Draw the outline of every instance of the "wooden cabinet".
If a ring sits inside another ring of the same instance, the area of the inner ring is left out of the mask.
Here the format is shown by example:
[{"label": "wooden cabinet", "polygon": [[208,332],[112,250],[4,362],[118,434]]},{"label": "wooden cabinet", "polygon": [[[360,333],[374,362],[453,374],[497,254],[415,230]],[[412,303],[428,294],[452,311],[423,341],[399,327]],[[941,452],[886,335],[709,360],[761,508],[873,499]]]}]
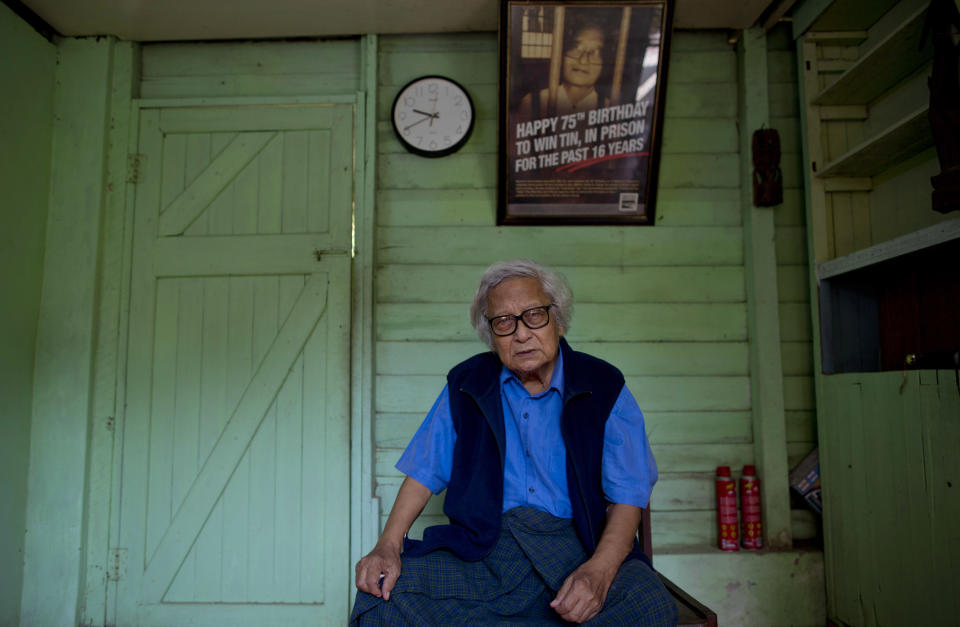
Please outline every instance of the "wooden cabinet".
[{"label": "wooden cabinet", "polygon": [[[960,609],[954,565],[960,543],[956,489],[960,468],[956,451],[960,443],[960,391],[955,367],[946,363],[960,347],[960,280],[956,260],[960,254],[960,219],[932,210],[930,177],[940,172],[927,119],[928,78],[932,56],[930,44],[920,45],[927,3],[914,0],[837,0],[821,3],[807,0],[794,13],[803,95],[809,249],[817,293],[813,307],[815,352],[822,363],[815,374],[819,449],[823,492],[823,525],[828,619],[849,626],[953,624]],[[810,18],[798,27],[798,14]]]},{"label": "wooden cabinet", "polygon": [[[895,311],[920,311],[922,302],[950,300],[951,281],[909,281],[925,261],[924,248],[960,243],[960,221],[932,211],[929,178],[939,170],[928,120],[928,78],[932,60],[932,44],[923,31],[928,2],[902,0],[878,16],[856,11],[856,0],[836,0],[828,10],[846,9],[846,20],[818,20],[802,37],[799,44],[803,72],[812,250],[820,292],[821,365],[824,373],[902,369],[905,356],[922,348],[903,349],[912,345],[898,324],[939,324],[936,317],[911,320],[883,314],[893,292],[896,296]],[[926,351],[960,350],[949,329],[934,328],[933,336],[942,336],[942,345],[923,344]],[[892,277],[901,277],[902,285],[889,286]]]}]

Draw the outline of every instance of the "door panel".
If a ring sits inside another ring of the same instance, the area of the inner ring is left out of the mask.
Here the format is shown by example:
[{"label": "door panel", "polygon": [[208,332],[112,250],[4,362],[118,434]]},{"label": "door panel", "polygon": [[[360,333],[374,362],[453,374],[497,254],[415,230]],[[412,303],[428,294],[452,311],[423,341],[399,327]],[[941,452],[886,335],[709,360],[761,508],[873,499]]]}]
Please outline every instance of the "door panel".
[{"label": "door panel", "polygon": [[142,111],[140,140],[141,168],[136,201],[120,529],[115,544],[128,561],[116,587],[117,624],[342,624],[346,618],[350,590],[349,545],[349,407],[350,231],[352,188],[353,109],[351,105],[308,105],[289,107],[209,107]]}]

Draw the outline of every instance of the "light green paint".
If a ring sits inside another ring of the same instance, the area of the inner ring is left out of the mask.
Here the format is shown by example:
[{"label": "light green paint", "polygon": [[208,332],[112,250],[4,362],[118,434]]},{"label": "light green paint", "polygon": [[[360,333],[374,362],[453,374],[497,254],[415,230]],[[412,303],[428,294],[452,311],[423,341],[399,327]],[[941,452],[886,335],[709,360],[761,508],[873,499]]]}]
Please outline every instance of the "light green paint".
[{"label": "light green paint", "polygon": [[[349,501],[349,434],[350,254],[355,108],[351,103],[242,107],[216,107],[213,100],[204,108],[170,106],[140,110],[139,152],[143,157],[137,184],[130,301],[130,340],[123,428],[122,498],[118,531],[110,539],[121,550],[125,564],[115,587],[117,613],[107,621],[123,624],[265,624],[341,624],[348,610],[349,508],[330,505]],[[298,251],[277,274],[267,274],[271,256],[285,246]],[[163,209],[180,211],[174,238],[164,235]],[[173,270],[157,251],[176,242],[180,264]],[[258,148],[231,151],[240,138]]]},{"label": "light green paint", "polygon": [[[675,39],[678,63],[671,65],[665,148],[656,228],[493,228],[495,139],[495,67],[477,61],[495,58],[495,38],[490,34],[407,38],[364,39],[358,53],[334,59],[360,59],[365,75],[348,89],[368,99],[356,109],[363,126],[355,147],[358,181],[354,197],[357,256],[353,272],[353,517],[363,539],[351,535],[353,557],[372,542],[380,516],[369,472],[378,473],[376,497],[391,499],[378,485],[389,478],[398,448],[392,444],[408,437],[425,408],[420,398],[407,414],[374,413],[373,399],[390,373],[401,379],[417,373],[381,371],[370,357],[423,334],[424,361],[447,362],[479,348],[466,327],[464,295],[437,304],[429,286],[433,277],[456,282],[443,271],[450,266],[474,277],[484,265],[496,259],[529,254],[568,269],[576,291],[585,295],[570,340],[628,366],[631,383],[653,402],[648,414],[664,479],[655,497],[655,536],[661,545],[709,552],[715,528],[712,509],[704,492],[716,463],[740,464],[754,462],[747,369],[747,304],[737,283],[744,274],[744,239],[740,213],[740,156],[736,155],[737,91],[736,57],[722,33],[680,33]],[[248,98],[233,105],[265,104],[269,94],[282,93],[296,101],[331,88],[336,79],[321,81],[243,69],[243,62],[282,61],[284,45],[242,47],[218,58],[197,61],[184,50],[209,48],[186,44],[144,46],[145,77],[139,81],[135,49],[110,42],[110,61],[96,66],[108,77],[111,62],[135,82],[134,96],[153,89],[150,104],[157,107],[166,95],[193,99],[192,104],[214,104],[208,97]],[[374,140],[385,127],[387,106],[405,74],[439,68],[467,76],[468,88],[481,95],[487,123],[478,126],[470,150],[437,163],[397,153],[389,139]],[[104,233],[96,235],[112,249],[102,257],[106,274],[101,289],[116,300],[124,252],[113,230],[131,227],[109,215],[119,196],[101,192],[109,211]],[[94,434],[109,400],[112,376],[123,371],[124,338],[113,341],[114,358],[95,362]],[[777,232],[778,262],[796,265],[803,263],[802,230],[793,222]],[[405,302],[399,289],[371,289],[377,252],[377,282],[401,276],[422,293],[423,302]],[[232,76],[216,87],[212,78],[189,75],[194,63],[208,63]],[[109,153],[106,175],[100,150],[98,176],[113,183],[126,155]],[[656,396],[662,382],[675,398],[699,389],[686,410]],[[373,433],[383,434],[395,415],[401,420],[372,456],[363,454]],[[448,335],[430,335],[422,320],[440,310]],[[800,299],[783,304],[780,316],[804,324]],[[120,323],[101,323],[101,334],[125,325],[126,313],[122,306],[104,314]],[[90,487],[90,506],[99,508],[116,494]],[[71,305],[64,310],[83,313],[88,294],[62,296]],[[86,96],[111,94],[104,80],[78,92]],[[101,558],[90,555],[86,571],[90,591]],[[87,431],[73,445],[62,448],[77,461]],[[87,128],[108,136],[105,114]],[[91,549],[98,547],[90,534],[103,526],[91,517],[87,538]],[[91,451],[109,448],[109,440],[92,436]],[[153,63],[172,50],[183,63]],[[113,94],[101,108],[117,107],[127,96]],[[123,144],[124,123],[110,136],[113,145]],[[666,287],[671,278],[685,285],[674,297]],[[92,481],[111,472],[88,464]],[[809,431],[809,414],[797,414],[801,431]],[[805,373],[790,384],[803,396]],[[68,47],[99,49],[94,42],[72,42]],[[809,338],[800,333],[790,339],[801,348]],[[377,231],[371,210],[375,192],[378,205]],[[383,152],[376,170],[372,155],[378,144]],[[690,355],[692,370],[682,370],[682,355]],[[221,256],[206,256],[206,262],[224,265]],[[265,620],[266,610],[257,610],[248,617]],[[57,288],[70,293],[68,280],[60,279]],[[323,66],[324,55],[303,54]],[[118,599],[111,591],[105,605],[110,608]],[[98,620],[94,607],[83,619]],[[651,320],[648,331],[637,322]],[[455,59],[444,53],[461,49]],[[603,295],[623,293],[622,300]],[[196,279],[177,280],[187,286]]]},{"label": "light green paint", "polygon": [[84,507],[91,382],[96,317],[97,267],[100,247],[109,85],[112,39],[70,40],[60,41],[55,93],[50,204],[36,358],[25,559],[21,625],[74,624],[77,620],[84,565]]},{"label": "light green paint", "polygon": [[198,43],[144,44],[140,95],[145,98],[169,99],[191,97],[231,97],[240,96],[274,98],[307,95],[352,95],[362,88],[359,82],[361,55],[355,40],[344,39],[337,41],[316,41],[220,42],[206,53],[198,54]]},{"label": "light green paint", "polygon": [[122,298],[124,277],[129,278],[129,268],[125,266],[126,241],[126,202],[132,195],[132,185],[124,182],[129,178],[126,146],[130,140],[131,99],[139,61],[137,45],[127,42],[117,42],[114,47],[111,72],[109,144],[117,148],[109,151],[106,165],[105,210],[102,235],[103,243],[100,265],[100,276],[91,425],[89,436],[87,512],[86,527],[86,558],[85,587],[81,594],[81,624],[96,625],[105,621],[107,601],[107,582],[110,544],[111,503],[118,501],[118,494],[113,490],[112,478],[119,470],[122,456],[114,437],[118,399],[122,397],[116,374],[121,371],[125,362],[125,343],[120,330],[125,328],[126,308]]},{"label": "light green paint", "polygon": [[960,445],[960,396],[954,371],[914,371],[824,376],[820,420],[829,615],[851,625],[952,624],[960,608],[956,585],[956,559],[960,551],[960,534],[956,522],[960,509],[956,493],[960,467],[956,453]]},{"label": "light green paint", "polygon": [[[783,551],[758,554],[749,552],[734,554],[717,551],[710,553],[685,554],[681,553],[658,554],[654,541],[654,566],[671,580],[682,585],[685,590],[717,613],[718,624],[742,627],[818,627],[826,624],[823,578],[823,554],[816,552]],[[654,517],[654,534],[661,523]]]},{"label": "light green paint", "polygon": [[[954,371],[859,373],[826,376],[820,373],[819,301],[811,298],[811,310],[821,471],[823,478],[825,565],[828,617],[850,625],[953,623],[960,608],[956,591],[955,560],[960,551],[956,487],[959,474],[956,451],[960,445],[960,400]],[[835,213],[808,243],[811,294],[816,294],[814,258],[836,256],[840,251],[904,236],[944,217],[928,209],[932,155],[926,154],[910,159],[873,180],[872,190],[851,201],[826,203]],[[898,102],[904,107],[925,95],[925,83],[909,79],[889,90],[877,105],[889,120],[895,119]],[[810,138],[802,143],[805,163],[820,153],[820,138],[832,134],[821,127],[836,122],[819,120],[814,109],[801,107],[803,128]],[[807,223],[812,226],[823,220],[824,204],[812,196],[822,192],[822,185],[806,171]],[[797,40],[798,73],[805,74],[804,51],[815,59],[816,48]],[[800,82],[800,102],[805,102],[817,89],[810,78]],[[857,218],[868,241],[851,236],[848,228]],[[902,14],[917,3],[903,2],[893,9]],[[857,216],[836,215],[838,208],[847,214],[857,211]],[[886,27],[902,21],[885,19]]]},{"label": "light green paint", "polygon": [[0,411],[0,502],[0,562],[5,565],[0,571],[0,625],[19,624],[27,502],[27,483],[33,391],[34,354],[40,305],[42,267],[48,203],[56,49],[3,5],[0,9],[0,133],[5,147],[0,155],[0,186],[4,195],[0,210],[0,335],[0,398],[4,399]]},{"label": "light green paint", "polygon": [[[787,324],[788,316],[781,320],[781,314],[791,306],[780,303],[777,272],[778,251],[774,213],[778,208],[755,207],[753,203],[753,173],[751,144],[754,131],[770,126],[770,76],[768,65],[767,35],[763,29],[755,28],[743,32],[739,46],[740,90],[741,188],[744,216],[745,267],[751,372],[750,387],[752,397],[754,442],[761,489],[765,541],[770,548],[783,549],[792,545],[785,408],[789,392],[782,373],[781,343],[783,339],[805,339],[788,334],[799,325]],[[789,184],[785,175],[781,184]]]},{"label": "light green paint", "polygon": [[[350,547],[351,563],[355,563],[375,545],[380,529],[380,501],[374,494],[373,380],[376,360],[373,322],[374,302],[374,236],[375,222],[377,122],[375,113],[377,97],[377,66],[379,39],[375,34],[361,38],[361,82],[363,91],[358,96],[358,120],[357,129],[353,248],[351,392],[351,522]],[[351,607],[355,596],[350,593]]]},{"label": "light green paint", "polygon": [[[737,58],[720,34],[682,33],[675,38],[671,61],[656,227],[651,229],[495,227],[495,126],[478,124],[470,148],[437,164],[402,153],[390,135],[379,140],[377,318],[377,492],[388,511],[397,478],[392,466],[442,384],[442,376],[452,364],[482,349],[465,319],[474,284],[486,264],[501,259],[527,255],[556,266],[567,275],[578,300],[576,316],[569,335],[574,345],[612,360],[626,371],[631,388],[641,399],[663,479],[653,498],[655,514],[671,521],[654,532],[663,546],[704,548],[715,542],[712,501],[703,495],[715,465],[754,463],[746,294],[740,172],[741,138],[737,131]],[[781,388],[781,467],[809,450],[815,422],[810,398],[809,330],[806,289],[794,283],[806,281],[798,158],[789,154],[785,166],[792,187],[784,206],[788,216],[768,220],[772,321],[776,388]],[[466,72],[464,67],[482,66],[492,51],[474,36],[463,50],[449,37],[383,38],[378,116],[380,133],[391,133],[387,107],[415,61],[417,72],[445,71],[465,78],[482,103],[496,95],[485,71]],[[780,85],[792,77],[790,49],[778,51],[776,71],[779,119],[789,126],[797,105],[788,102],[794,92]],[[783,523],[809,538],[814,528],[806,511],[791,515],[783,471],[781,507]],[[438,498],[416,530],[442,518]],[[785,282],[792,297],[778,302],[776,288]],[[447,50],[442,65],[429,59]],[[797,440],[786,444],[786,424]],[[780,340],[788,342],[781,359]],[[790,403],[789,420],[782,403]]]}]

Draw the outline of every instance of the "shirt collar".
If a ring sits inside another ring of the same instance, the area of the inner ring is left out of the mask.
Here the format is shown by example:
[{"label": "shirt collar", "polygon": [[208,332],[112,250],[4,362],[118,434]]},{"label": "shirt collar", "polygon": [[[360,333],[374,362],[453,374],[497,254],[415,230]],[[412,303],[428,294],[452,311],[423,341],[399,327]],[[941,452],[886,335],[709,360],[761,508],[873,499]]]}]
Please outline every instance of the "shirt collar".
[{"label": "shirt collar", "polygon": [[[551,390],[556,390],[562,398],[564,391],[563,354],[558,346],[557,359],[551,377],[550,383],[548,388],[543,394]],[[502,386],[512,379],[518,384],[522,386],[522,383],[517,376],[504,365],[501,367],[500,380]]]}]

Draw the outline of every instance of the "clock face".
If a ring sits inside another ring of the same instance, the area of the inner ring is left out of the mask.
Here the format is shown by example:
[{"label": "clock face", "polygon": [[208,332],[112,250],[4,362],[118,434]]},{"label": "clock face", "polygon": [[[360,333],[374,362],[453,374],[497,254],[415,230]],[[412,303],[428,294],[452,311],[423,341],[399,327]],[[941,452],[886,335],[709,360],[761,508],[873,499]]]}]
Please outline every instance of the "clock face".
[{"label": "clock face", "polygon": [[400,141],[410,152],[427,157],[438,157],[450,154],[462,147],[471,134],[474,120],[473,104],[465,89],[453,80],[437,76],[429,76],[413,80],[400,90],[393,104],[393,127]]}]

